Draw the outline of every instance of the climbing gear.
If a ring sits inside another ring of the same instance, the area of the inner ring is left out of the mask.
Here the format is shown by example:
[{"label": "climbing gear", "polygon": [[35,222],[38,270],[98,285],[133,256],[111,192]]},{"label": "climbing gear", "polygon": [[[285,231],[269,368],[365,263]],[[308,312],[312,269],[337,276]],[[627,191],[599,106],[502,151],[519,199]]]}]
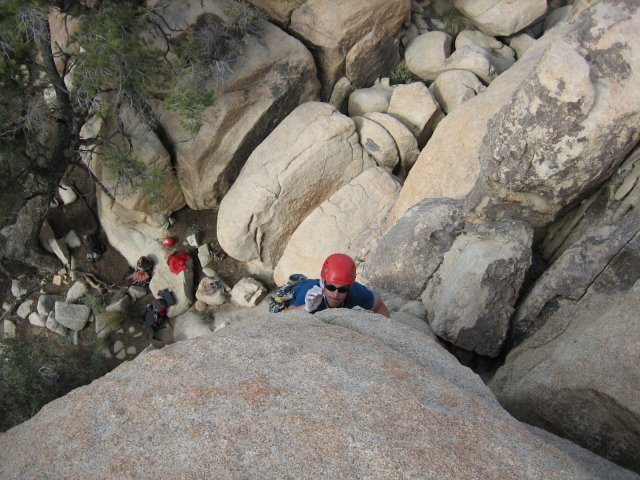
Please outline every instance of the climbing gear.
[{"label": "climbing gear", "polygon": [[356,266],[353,260],[348,255],[337,253],[328,256],[323,265],[321,272],[321,277],[325,282],[333,284],[349,285],[349,286],[355,283],[356,273]]},{"label": "climbing gear", "polygon": [[183,271],[188,269],[187,263],[191,258],[189,254],[185,252],[175,252],[169,257],[167,261],[170,271],[176,275]]},{"label": "climbing gear", "polygon": [[166,237],[162,240],[162,244],[165,248],[169,248],[171,247],[175,244],[175,240],[171,237]]},{"label": "climbing gear", "polygon": [[297,285],[307,280],[306,276],[302,274],[294,274],[289,276],[288,283],[278,288],[273,296],[270,296],[268,300],[269,311],[273,313],[278,313],[288,308],[295,295],[295,290]]},{"label": "climbing gear", "polygon": [[175,305],[176,302],[170,290],[164,289],[158,292],[159,298],[154,299],[152,303],[146,305],[145,310],[139,321],[144,325],[149,326],[152,330],[155,338],[155,333],[162,328],[165,328],[162,325],[164,321],[168,319],[167,315],[169,307]]},{"label": "climbing gear", "polygon": [[150,282],[154,265],[153,261],[149,257],[143,256],[138,259],[135,269],[129,269],[124,276],[124,281],[130,285],[135,286],[147,286]]}]

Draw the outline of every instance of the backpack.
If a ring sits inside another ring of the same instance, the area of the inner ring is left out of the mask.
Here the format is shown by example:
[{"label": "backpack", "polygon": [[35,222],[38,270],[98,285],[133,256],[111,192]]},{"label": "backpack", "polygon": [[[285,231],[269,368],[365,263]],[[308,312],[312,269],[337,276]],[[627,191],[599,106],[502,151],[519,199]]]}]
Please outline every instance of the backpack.
[{"label": "backpack", "polygon": [[301,283],[307,280],[306,276],[302,274],[294,274],[289,277],[287,284],[279,287],[274,294],[275,295],[269,297],[268,302],[270,312],[277,313],[287,309],[295,296],[296,287]]}]

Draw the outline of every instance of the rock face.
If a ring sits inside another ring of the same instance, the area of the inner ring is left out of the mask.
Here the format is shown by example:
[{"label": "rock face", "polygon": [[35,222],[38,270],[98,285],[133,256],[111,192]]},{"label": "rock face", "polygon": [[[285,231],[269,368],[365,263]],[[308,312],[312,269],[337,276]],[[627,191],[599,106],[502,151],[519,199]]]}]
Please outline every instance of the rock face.
[{"label": "rock face", "polygon": [[[157,108],[161,121],[170,141],[174,144],[179,181],[188,206],[193,209],[209,209],[217,206],[221,197],[226,193],[250,153],[286,115],[302,102],[317,99],[319,88],[313,57],[302,43],[268,22],[264,22],[259,35],[246,35],[243,40],[241,59],[231,65],[232,70],[222,84],[209,85],[216,93],[216,102],[203,112],[203,124],[195,134],[185,130],[177,114],[163,107]],[[221,0],[210,1],[172,2],[156,6],[172,28],[182,29],[194,24],[201,15],[215,15],[223,19],[235,3]]]},{"label": "rock face", "polygon": [[508,36],[521,30],[529,25],[545,14],[547,7],[547,0],[532,0],[525,2],[517,2],[510,0],[454,0],[455,8],[461,12],[468,18],[483,32],[495,36]]},{"label": "rock face", "polygon": [[307,217],[293,234],[274,272],[274,279],[277,285],[284,285],[292,273],[301,273],[310,278],[316,278],[321,270],[322,263],[327,256],[336,252],[341,252],[356,258],[369,240],[376,237],[387,213],[395,201],[401,186],[397,179],[378,166],[366,170],[348,184],[344,186],[324,202]]},{"label": "rock face", "polygon": [[369,284],[410,299],[416,299],[420,297],[433,273],[439,268],[444,255],[450,248],[455,238],[464,229],[464,221],[462,213],[462,202],[446,199],[437,199],[433,200],[424,200],[407,211],[403,217],[380,239],[374,251],[368,256],[363,273]]},{"label": "rock face", "polygon": [[[391,217],[392,221],[398,219],[405,210],[424,198],[447,197],[467,200],[467,207],[477,215],[491,219],[507,217],[525,220],[537,228],[547,225],[562,211],[592,190],[612,173],[640,138],[639,118],[640,106],[640,70],[634,52],[640,50],[640,16],[635,5],[605,1],[591,4],[585,3],[576,8],[570,22],[559,24],[532,45],[514,66],[494,80],[484,93],[468,101],[449,114],[440,124],[409,175]],[[451,138],[459,139],[455,149],[451,147]]]},{"label": "rock face", "polygon": [[509,353],[503,367],[498,370],[490,385],[500,401],[513,415],[522,420],[562,435],[620,464],[637,471],[640,469],[640,395],[640,375],[637,367],[640,363],[640,349],[637,344],[640,334],[640,234],[636,233],[632,240],[626,244],[576,301],[558,300],[548,307],[546,323],[534,334]]},{"label": "rock face", "polygon": [[[351,65],[357,64],[353,57],[359,58],[364,57],[380,48],[380,43],[368,41],[367,36],[374,35],[384,42],[397,33],[411,8],[411,2],[407,0],[352,0],[345,2],[336,2],[332,0],[309,0],[292,12],[289,28],[298,38],[302,38],[314,53],[318,67],[318,73],[322,86],[322,99],[328,99],[337,80],[345,74],[345,59],[353,47]],[[386,56],[373,55],[378,58]],[[382,66],[387,62],[381,61]],[[354,75],[357,81],[358,76]]]},{"label": "rock face", "polygon": [[[314,317],[302,312],[265,316],[219,330],[210,337],[183,342],[141,355],[95,382],[45,406],[36,417],[0,435],[0,476],[29,478],[48,477],[153,478],[226,478],[249,477],[335,478],[347,475],[354,478],[540,478],[553,479],[638,478],[633,474],[581,450],[581,456],[547,442],[502,410],[485,386],[432,339],[391,319],[367,313],[341,311]],[[33,439],[38,438],[38,455],[33,455]],[[150,412],[159,412],[156,421],[149,421]]]},{"label": "rock face", "polygon": [[247,261],[257,259],[269,268],[273,268],[280,257],[291,235],[306,216],[339,188],[376,163],[360,147],[354,123],[351,119],[341,114],[329,104],[311,102],[302,105],[289,115],[250,156],[233,186],[221,203],[218,216],[217,231],[219,243],[229,255],[239,260]]},{"label": "rock face", "polygon": [[493,357],[498,355],[506,337],[509,324],[524,276],[531,263],[531,247],[533,232],[529,226],[521,222],[502,220],[486,225],[471,226],[453,242],[449,251],[444,255],[442,263],[429,282],[421,298],[427,310],[429,323],[436,335],[466,350]]}]

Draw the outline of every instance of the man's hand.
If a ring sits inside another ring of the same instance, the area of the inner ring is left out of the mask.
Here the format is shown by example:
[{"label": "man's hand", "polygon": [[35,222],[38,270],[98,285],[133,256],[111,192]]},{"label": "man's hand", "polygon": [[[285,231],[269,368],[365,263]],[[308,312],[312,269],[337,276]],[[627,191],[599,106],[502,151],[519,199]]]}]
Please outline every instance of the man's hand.
[{"label": "man's hand", "polygon": [[305,310],[310,313],[314,312],[318,307],[322,301],[323,290],[321,286],[316,285],[309,289],[305,296]]}]

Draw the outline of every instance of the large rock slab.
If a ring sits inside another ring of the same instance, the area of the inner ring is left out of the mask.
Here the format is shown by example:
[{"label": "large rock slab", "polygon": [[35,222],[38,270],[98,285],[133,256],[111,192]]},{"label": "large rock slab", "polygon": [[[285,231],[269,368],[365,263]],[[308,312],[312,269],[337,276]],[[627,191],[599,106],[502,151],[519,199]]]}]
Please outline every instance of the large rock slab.
[{"label": "large rock slab", "polygon": [[637,344],[640,334],[640,232],[625,244],[587,288],[584,294],[576,300],[558,298],[546,312],[547,320],[539,330],[511,351],[490,384],[501,403],[517,418],[552,431],[633,470],[640,471],[640,395],[640,349]]},{"label": "large rock slab", "polygon": [[520,302],[513,319],[509,340],[512,344],[516,344],[535,333],[546,321],[550,313],[556,310],[559,304],[578,301],[613,259],[640,231],[640,147],[637,147],[629,156],[607,183],[572,211],[553,224],[549,229],[542,243],[543,258],[551,264],[537,280]]},{"label": "large rock slab", "polygon": [[[336,2],[332,0],[309,0],[292,12],[289,28],[297,37],[302,38],[314,53],[318,67],[318,75],[322,84],[322,98],[327,101],[336,81],[345,74],[345,60],[348,53],[355,46],[359,57],[366,56],[368,51],[374,52],[380,47],[380,43],[368,42],[364,38],[372,34],[383,40],[393,36],[398,32],[411,8],[411,2],[407,0],[351,0],[347,2]],[[386,62],[381,62],[378,67],[384,69]]]},{"label": "large rock slab", "polygon": [[[0,436],[0,476],[77,478],[89,475],[101,478],[335,478],[347,475],[356,478],[510,478],[593,479],[605,476],[616,479],[638,477],[593,455],[582,461],[542,439],[502,410],[480,379],[427,336],[383,316],[344,310],[316,317],[300,312],[261,316],[217,331],[210,337],[181,342],[145,354],[119,367],[106,376],[44,407],[37,416]],[[149,422],[149,411],[162,411],[161,421]],[[38,438],[38,455],[33,455],[33,439]]]},{"label": "large rock slab", "polygon": [[445,253],[441,265],[430,280],[421,298],[427,310],[429,323],[435,334],[461,348],[494,358],[499,354],[509,327],[509,323],[525,274],[531,263],[531,245],[534,231],[522,222],[500,220],[487,225],[468,226],[466,231],[455,239],[449,251]]},{"label": "large rock slab", "polygon": [[457,108],[440,123],[407,179],[391,218],[394,222],[409,207],[424,198],[446,197],[459,199],[468,198],[468,207],[477,215],[492,219],[504,216],[526,220],[536,228],[547,225],[562,211],[582,198],[610,175],[640,138],[640,130],[637,126],[640,107],[640,62],[634,53],[640,49],[640,17],[635,5],[603,1],[575,9],[571,22],[560,24],[532,45],[516,64],[493,81],[486,91]]},{"label": "large rock slab", "polygon": [[291,235],[307,215],[338,189],[375,163],[360,145],[354,122],[349,118],[341,114],[330,104],[310,102],[300,106],[289,115],[250,156],[233,186],[221,203],[218,215],[217,234],[220,245],[231,256],[239,260],[247,261],[256,259],[269,268],[273,268],[280,257]]},{"label": "large rock slab", "polygon": [[305,219],[294,233],[274,271],[274,279],[277,285],[284,285],[292,273],[301,273],[310,278],[316,278],[320,272],[324,259],[332,253],[341,252],[356,257],[372,238],[376,238],[386,216],[396,199],[401,187],[399,181],[380,167],[375,167],[366,170],[348,184],[344,186],[324,202]]},{"label": "large rock slab", "polygon": [[[272,130],[285,117],[300,103],[318,98],[319,86],[313,57],[300,41],[265,20],[259,33],[245,36],[241,41],[242,49],[237,60],[230,65],[231,70],[222,82],[212,80],[207,87],[216,91],[216,100],[213,105],[205,109],[202,115],[202,125],[195,134],[183,128],[179,114],[162,106],[157,107],[160,120],[175,150],[178,178],[188,206],[193,209],[209,209],[217,206],[251,152]],[[183,2],[157,2],[156,8],[168,22],[168,27],[179,29],[166,35],[177,35],[203,15],[214,15],[222,19],[228,18],[236,3],[225,0]]]},{"label": "large rock slab", "polygon": [[367,257],[363,274],[369,284],[410,299],[419,298],[433,274],[439,267],[445,254],[450,248],[454,240],[462,231],[465,224],[462,212],[462,202],[448,199],[429,199],[421,202],[407,211],[403,216],[378,242],[377,246]]},{"label": "large rock slab", "polygon": [[524,2],[517,2],[510,0],[454,0],[454,7],[461,12],[483,32],[493,36],[509,36],[527,27],[545,14],[547,9],[547,0],[532,0]]}]

